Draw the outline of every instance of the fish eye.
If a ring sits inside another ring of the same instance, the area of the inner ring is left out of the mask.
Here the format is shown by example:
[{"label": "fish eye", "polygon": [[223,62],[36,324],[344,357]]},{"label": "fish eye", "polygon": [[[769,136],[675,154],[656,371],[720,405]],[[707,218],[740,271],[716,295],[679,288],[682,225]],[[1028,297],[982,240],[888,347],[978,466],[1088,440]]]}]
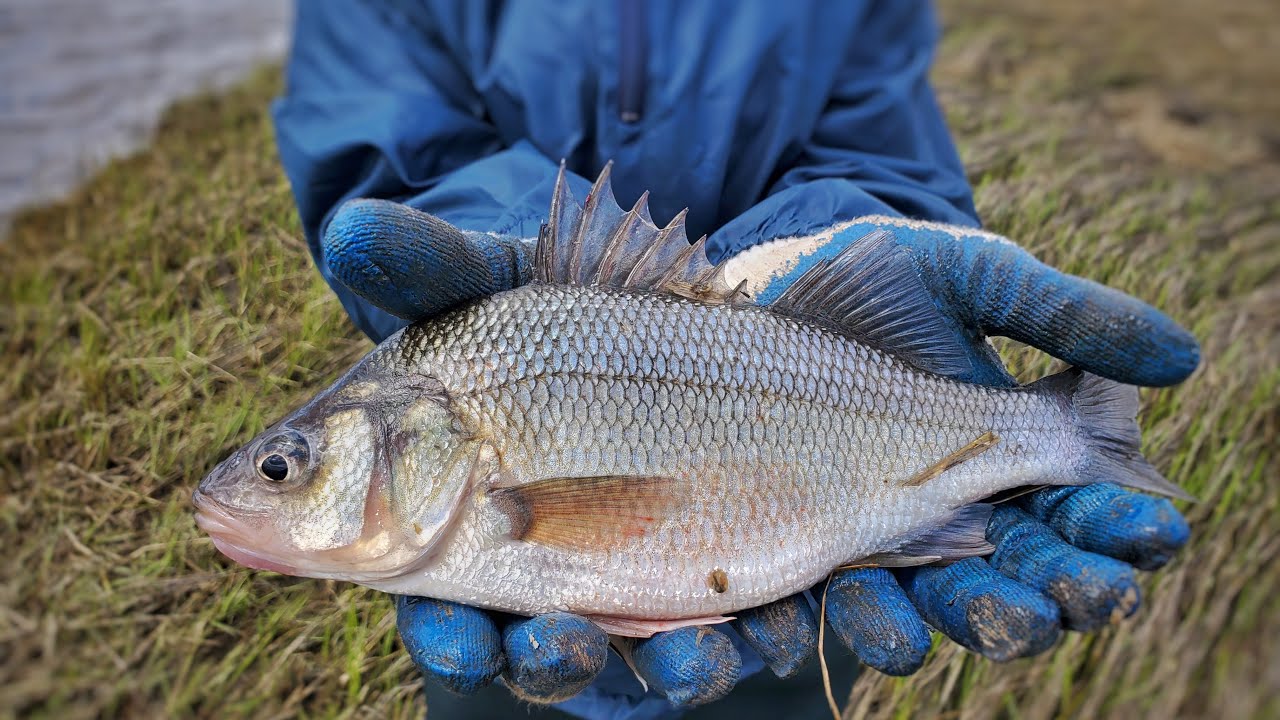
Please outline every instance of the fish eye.
[{"label": "fish eye", "polygon": [[301,480],[309,462],[309,447],[304,437],[295,431],[288,431],[272,437],[262,443],[256,455],[255,463],[258,476],[274,485],[295,484]]},{"label": "fish eye", "polygon": [[259,466],[262,475],[271,481],[282,482],[288,477],[288,463],[285,457],[277,453],[273,453],[264,458],[261,462]]}]

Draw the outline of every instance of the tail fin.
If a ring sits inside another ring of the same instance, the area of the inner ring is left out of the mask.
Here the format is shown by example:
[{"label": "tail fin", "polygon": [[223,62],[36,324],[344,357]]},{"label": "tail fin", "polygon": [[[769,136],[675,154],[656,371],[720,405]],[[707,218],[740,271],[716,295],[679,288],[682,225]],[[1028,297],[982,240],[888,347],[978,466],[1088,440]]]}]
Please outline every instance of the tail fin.
[{"label": "tail fin", "polygon": [[1179,499],[1194,500],[1193,496],[1164,478],[1140,453],[1141,432],[1136,420],[1139,404],[1137,388],[1100,377],[1072,367],[1064,372],[1038,380],[1033,387],[1066,396],[1075,409],[1082,438],[1089,452],[1082,468],[1081,483],[1109,482]]}]

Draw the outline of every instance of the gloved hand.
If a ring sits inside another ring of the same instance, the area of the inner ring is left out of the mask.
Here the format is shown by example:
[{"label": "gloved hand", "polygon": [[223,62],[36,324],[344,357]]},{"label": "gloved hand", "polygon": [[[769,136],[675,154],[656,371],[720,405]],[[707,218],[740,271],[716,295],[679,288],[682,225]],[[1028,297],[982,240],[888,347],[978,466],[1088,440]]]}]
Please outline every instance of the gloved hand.
[{"label": "gloved hand", "polygon": [[[919,668],[931,643],[925,621],[964,646],[999,661],[1040,653],[1053,644],[1063,628],[1086,631],[1136,611],[1139,601],[1134,569],[1160,568],[1189,537],[1186,522],[1168,500],[1134,494],[1109,485],[1044,489],[998,507],[987,532],[997,551],[988,559],[973,558],[948,566],[904,570],[860,569],[837,573],[827,588],[827,618],[835,633],[866,664],[889,674],[908,675]],[[1122,293],[1052,270],[1002,238],[975,230],[885,218],[858,219],[805,237],[770,242],[739,254],[730,265],[760,303],[767,303],[810,266],[877,228],[887,228],[913,255],[938,304],[971,349],[972,371],[961,379],[992,384],[1013,383],[984,336],[1003,335],[1028,343],[1089,371],[1135,385],[1167,385],[1184,379],[1199,363],[1196,341],[1167,317]],[[405,320],[430,316],[473,298],[528,281],[531,241],[458,231],[430,215],[387,201],[357,200],[340,207],[324,235],[324,256],[337,279],[366,301]],[[607,637],[591,623],[567,613],[513,620],[454,603],[418,598],[399,598],[399,627],[404,643],[421,670],[455,692],[472,693],[502,674],[516,695],[538,702],[562,701],[589,687],[608,659]],[[632,662],[651,687],[678,706],[707,702],[727,694],[742,674],[766,664],[779,676],[793,675],[814,652],[818,627],[810,600],[797,596],[739,613],[731,628],[687,628],[657,635],[634,646]],[[629,703],[633,712],[615,717],[657,717],[671,707],[631,688],[594,686],[561,707],[572,712],[594,702]],[[356,319],[378,340],[407,321],[373,311]]]}]

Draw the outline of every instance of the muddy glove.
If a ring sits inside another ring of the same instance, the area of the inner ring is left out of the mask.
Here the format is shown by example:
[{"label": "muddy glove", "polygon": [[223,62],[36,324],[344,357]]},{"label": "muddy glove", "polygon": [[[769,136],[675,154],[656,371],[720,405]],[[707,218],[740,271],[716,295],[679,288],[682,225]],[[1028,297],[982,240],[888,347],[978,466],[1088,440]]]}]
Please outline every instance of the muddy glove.
[{"label": "muddy glove", "polygon": [[[828,619],[835,632],[866,664],[891,674],[909,674],[920,667],[930,643],[925,621],[965,646],[999,661],[1037,653],[1049,647],[1064,628],[1085,630],[1133,612],[1139,603],[1133,568],[1158,568],[1187,540],[1187,524],[1168,501],[1099,485],[1045,490],[998,508],[988,529],[996,551],[990,560],[974,558],[947,567],[897,571],[866,569],[838,573],[828,589]],[[1122,293],[1051,270],[1004,239],[973,230],[869,217],[742,252],[729,268],[747,280],[758,302],[768,303],[815,261],[831,255],[875,229],[886,228],[911,252],[936,300],[970,350],[973,368],[960,379],[993,384],[1013,383],[984,337],[996,333],[1026,342],[1095,373],[1133,384],[1166,385],[1183,379],[1199,362],[1195,341],[1165,316]],[[528,280],[529,240],[459,232],[429,215],[385,201],[352,201],[338,210],[324,237],[325,255],[335,277],[356,294],[343,302],[365,308],[352,316],[378,340],[411,318],[429,316],[470,299]],[[587,690],[560,707],[589,717],[610,702],[632,708],[626,717],[657,717],[671,708],[634,688],[589,686],[608,656],[605,635],[586,620],[562,613],[505,623],[487,612],[443,601],[402,597],[398,622],[405,645],[422,671],[456,692],[472,692],[502,674],[515,693],[535,701],[557,701]],[[633,656],[641,676],[678,706],[720,698],[761,659],[782,677],[794,673],[814,652],[818,627],[810,601],[798,596],[738,614],[731,631],[717,628],[701,638],[693,627],[661,634],[639,644]],[[744,234],[732,224],[720,232]]]}]

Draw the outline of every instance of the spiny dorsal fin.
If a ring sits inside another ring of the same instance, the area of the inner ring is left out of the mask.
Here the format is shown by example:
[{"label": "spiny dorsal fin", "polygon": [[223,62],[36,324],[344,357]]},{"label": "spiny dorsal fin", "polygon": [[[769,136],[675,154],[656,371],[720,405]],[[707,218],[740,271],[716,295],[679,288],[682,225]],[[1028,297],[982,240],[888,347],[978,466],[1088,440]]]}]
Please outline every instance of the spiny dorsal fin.
[{"label": "spiny dorsal fin", "polygon": [[742,299],[741,289],[725,286],[721,273],[706,260],[704,237],[691,246],[685,234],[683,211],[664,228],[657,228],[647,209],[647,192],[629,212],[617,206],[610,184],[611,163],[604,168],[583,205],[579,205],[570,192],[562,163],[555,187],[549,220],[540,233],[534,259],[535,278],[544,283],[606,286],[667,292],[707,302],[726,302]]},{"label": "spiny dorsal fin", "polygon": [[599,242],[600,238],[610,238],[618,227],[624,223],[626,214],[615,202],[610,182],[612,161],[605,165],[586,198],[571,245],[571,258],[569,263],[570,283],[580,285],[597,284],[598,271],[605,252],[609,246],[609,241]]},{"label": "spiny dorsal fin", "polygon": [[829,321],[853,337],[892,354],[925,370],[951,377],[959,376],[971,369],[969,357],[938,309],[907,252],[896,244],[891,232],[877,230],[851,243],[833,257],[818,262],[791,285],[769,307],[778,312]]},{"label": "spiny dorsal fin", "polygon": [[624,284],[631,271],[629,264],[620,261],[626,251],[639,245],[653,225],[647,205],[649,194],[646,190],[640,197],[632,210],[627,213],[612,233],[603,253],[597,275],[600,284],[608,286],[619,286]]},{"label": "spiny dorsal fin", "polygon": [[572,257],[572,241],[581,216],[581,209],[568,188],[564,164],[562,161],[554,190],[547,224],[543,226],[535,249],[534,272],[536,278],[545,283],[567,283],[568,267]]}]

